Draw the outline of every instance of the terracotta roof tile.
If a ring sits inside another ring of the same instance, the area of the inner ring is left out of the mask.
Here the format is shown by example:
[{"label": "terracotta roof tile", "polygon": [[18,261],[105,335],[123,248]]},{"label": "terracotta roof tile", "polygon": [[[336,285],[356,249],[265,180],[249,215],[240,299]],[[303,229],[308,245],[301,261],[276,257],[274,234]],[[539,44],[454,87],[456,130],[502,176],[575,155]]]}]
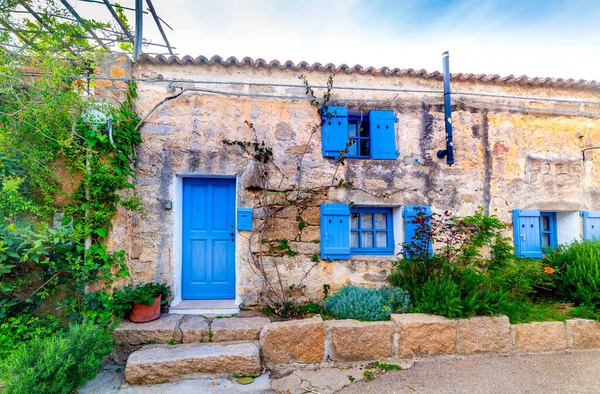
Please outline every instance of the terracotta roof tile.
[{"label": "terracotta roof tile", "polygon": [[[204,56],[192,57],[187,55],[180,58],[176,56],[165,57],[161,55],[153,56],[144,53],[138,60],[143,63],[164,64],[177,64],[184,65],[188,64],[203,65],[221,65],[226,67],[233,66],[250,66],[255,68],[303,70],[308,71],[338,72],[351,73],[391,76],[407,76],[428,79],[443,80],[443,74],[438,71],[429,72],[423,69],[419,70],[382,67],[378,69],[374,67],[364,67],[360,65],[350,66],[343,64],[337,67],[331,63],[324,65],[318,62],[311,65],[307,61],[302,61],[296,64],[289,60],[283,63],[277,60],[267,61],[261,58],[255,60],[249,57],[245,57],[240,60],[232,56],[225,60],[219,56],[208,58]],[[498,75],[463,73],[452,73],[451,78],[456,81],[476,81],[499,84],[513,84],[533,86],[550,87],[589,90],[600,90],[600,82],[594,80],[574,79],[529,77],[525,75],[516,77],[512,74],[504,77]]]}]

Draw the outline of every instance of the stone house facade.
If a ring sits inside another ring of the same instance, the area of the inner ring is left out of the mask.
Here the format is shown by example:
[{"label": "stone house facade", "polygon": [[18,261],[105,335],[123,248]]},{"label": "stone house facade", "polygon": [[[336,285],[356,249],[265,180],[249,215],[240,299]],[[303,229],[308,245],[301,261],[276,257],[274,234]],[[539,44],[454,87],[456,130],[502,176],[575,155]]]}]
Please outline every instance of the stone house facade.
[{"label": "stone house facade", "polygon": [[[143,57],[135,65],[118,59],[99,68],[96,75],[118,77],[95,84],[98,94],[109,96],[125,88],[118,78],[132,76],[137,79],[138,96],[136,104],[141,117],[148,116],[142,128],[143,143],[138,148],[136,192],[145,204],[146,216],[121,212],[114,224],[110,245],[125,250],[133,282],[163,281],[174,287],[173,309],[187,300],[224,299],[237,304],[257,304],[265,281],[249,262],[260,253],[271,275],[279,275],[284,287],[313,300],[322,300],[324,285],[332,291],[344,284],[382,286],[394,261],[401,257],[401,245],[410,235],[409,219],[414,206],[438,212],[449,211],[459,215],[470,215],[479,207],[515,227],[517,252],[526,257],[540,257],[541,248],[595,235],[600,226],[600,162],[594,148],[600,136],[600,82],[462,74],[452,75],[455,165],[449,166],[435,154],[445,147],[442,76],[436,72],[368,68],[244,59]],[[329,110],[324,122],[306,92],[301,75],[313,87],[316,96],[321,98],[334,71]],[[277,196],[298,193],[297,184],[312,197],[283,206],[290,198]],[[253,142],[272,152],[264,164],[265,155],[257,155]],[[275,213],[265,201],[280,201]],[[347,148],[345,161],[339,163],[339,151]],[[252,237],[260,227],[264,239]]]}]

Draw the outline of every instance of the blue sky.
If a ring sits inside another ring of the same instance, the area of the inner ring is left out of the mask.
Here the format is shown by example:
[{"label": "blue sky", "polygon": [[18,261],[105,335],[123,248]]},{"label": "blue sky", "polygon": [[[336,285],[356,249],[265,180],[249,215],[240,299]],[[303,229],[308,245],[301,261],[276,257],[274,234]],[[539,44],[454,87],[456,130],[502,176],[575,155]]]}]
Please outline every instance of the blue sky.
[{"label": "blue sky", "polygon": [[[594,79],[600,80],[600,0],[307,0],[153,0],[157,12],[175,29],[167,34],[179,55],[231,56],[286,60],[370,66],[382,66],[434,70],[441,69],[441,52],[450,50],[452,72],[464,72]],[[145,36],[159,43],[160,38],[150,17],[146,17]],[[78,8],[96,14],[103,6],[78,2]],[[120,2],[126,6],[134,0]]]}]

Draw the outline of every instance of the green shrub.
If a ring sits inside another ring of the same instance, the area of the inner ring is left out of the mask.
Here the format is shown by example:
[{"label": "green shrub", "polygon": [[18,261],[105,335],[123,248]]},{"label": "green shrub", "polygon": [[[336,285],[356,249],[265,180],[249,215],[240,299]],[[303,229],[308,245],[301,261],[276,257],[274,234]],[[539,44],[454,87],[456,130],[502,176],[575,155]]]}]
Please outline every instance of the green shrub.
[{"label": "green shrub", "polygon": [[59,329],[60,325],[58,320],[51,315],[45,316],[42,318],[25,314],[19,316],[11,317],[0,320],[0,360],[5,358],[6,355],[15,349],[16,345],[32,339],[38,337],[51,335]]},{"label": "green shrub", "polygon": [[571,309],[568,314],[570,317],[584,319],[594,319],[600,321],[600,310],[589,306],[579,306]]},{"label": "green shrub", "polygon": [[8,394],[20,394],[71,393],[83,386],[87,381],[95,377],[97,371],[101,368],[104,357],[113,351],[113,341],[109,333],[104,329],[89,323],[73,325],[65,332],[43,337],[37,337],[22,345],[12,353],[4,367],[6,379],[4,390]]},{"label": "green shrub", "polygon": [[365,321],[374,321],[389,320],[390,314],[395,313],[403,313],[409,310],[411,306],[410,296],[408,292],[402,289],[396,288],[369,289],[352,286],[345,286],[332,295],[325,301],[324,308],[327,313],[338,319],[355,319]]},{"label": "green shrub", "polygon": [[[418,250],[412,255],[418,258],[399,260],[388,277],[389,284],[408,290],[414,302],[416,311],[456,318],[465,318],[475,315],[485,315],[506,314],[513,323],[534,320],[539,317],[545,317],[553,320],[565,318],[554,307],[539,303],[538,299],[553,296],[556,275],[540,260],[515,258],[510,239],[504,236],[506,225],[493,216],[485,216],[480,208],[474,215],[465,217],[452,217],[447,211],[442,215],[432,215],[431,220],[418,222],[419,232],[423,238],[431,240],[436,247],[436,253],[425,260],[419,256],[426,255]],[[426,243],[414,243],[413,247]]]},{"label": "green shrub", "polygon": [[426,282],[421,288],[415,289],[414,299],[416,304],[415,311],[454,318],[463,316],[463,310],[460,292],[460,287],[450,278],[444,278],[440,280],[432,279]]},{"label": "green shrub", "polygon": [[493,282],[490,278],[473,268],[446,267],[439,277],[431,278],[426,282],[412,290],[413,297],[415,304],[415,310],[419,312],[440,315],[452,318],[466,318],[476,315],[492,315],[501,313],[505,310],[504,306],[509,302],[507,293],[499,288],[494,288]]},{"label": "green shrub", "polygon": [[553,268],[558,276],[557,291],[561,297],[578,305],[582,305],[592,307],[600,310],[600,240],[597,239],[589,241],[574,242],[566,246],[560,248],[548,255],[545,261],[548,265]]}]

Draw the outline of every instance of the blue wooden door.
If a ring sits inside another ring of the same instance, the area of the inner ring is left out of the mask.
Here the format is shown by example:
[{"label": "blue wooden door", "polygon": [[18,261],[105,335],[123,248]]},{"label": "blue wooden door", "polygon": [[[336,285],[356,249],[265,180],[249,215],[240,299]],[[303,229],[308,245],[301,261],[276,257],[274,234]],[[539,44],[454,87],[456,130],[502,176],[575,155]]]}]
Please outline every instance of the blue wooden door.
[{"label": "blue wooden door", "polygon": [[182,280],[182,299],[235,299],[235,179],[227,179],[183,178],[183,255]]}]

